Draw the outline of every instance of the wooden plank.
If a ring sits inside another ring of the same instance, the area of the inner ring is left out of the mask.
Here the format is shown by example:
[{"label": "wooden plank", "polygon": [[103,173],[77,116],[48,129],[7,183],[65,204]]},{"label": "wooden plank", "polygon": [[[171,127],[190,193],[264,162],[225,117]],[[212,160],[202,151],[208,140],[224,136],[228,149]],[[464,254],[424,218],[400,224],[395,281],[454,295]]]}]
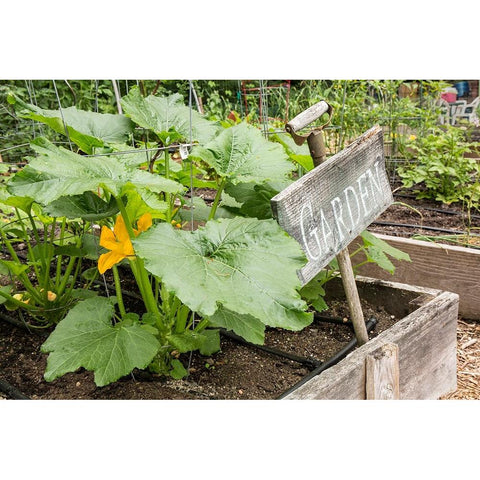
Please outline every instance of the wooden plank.
[{"label": "wooden plank", "polygon": [[366,396],[367,400],[397,400],[400,398],[399,389],[399,374],[398,351],[398,345],[391,343],[384,345],[377,350],[367,355],[366,360]]},{"label": "wooden plank", "polygon": [[346,148],[309,172],[270,200],[275,217],[282,228],[300,243],[308,259],[308,264],[298,272],[302,284],[306,284],[361,232],[394,201],[385,169],[385,160],[383,150],[383,134],[381,128],[377,126],[369,130]]},{"label": "wooden plank", "polygon": [[[429,290],[435,296],[387,330],[355,350],[343,360],[303,385],[289,395],[284,399],[366,399],[366,380],[365,357],[387,343],[396,343],[399,349],[400,399],[436,399],[456,389],[457,376],[456,359],[456,336],[458,312],[458,294]],[[362,279],[357,277],[358,287],[377,289],[371,296],[382,301],[384,297],[401,298],[403,290],[407,286],[375,279]],[[416,289],[412,286],[408,286],[407,298]],[[426,288],[418,288],[419,295],[427,292]]]},{"label": "wooden plank", "polygon": [[298,115],[293,119],[286,124],[286,130],[294,133],[300,130],[316,120],[329,110],[329,106],[327,102],[323,101],[320,101]]},{"label": "wooden plank", "polygon": [[[428,242],[379,234],[374,234],[378,237],[404,252],[409,254],[412,262],[398,261],[392,261],[396,268],[395,273],[392,275],[374,264],[365,264],[358,269],[359,274],[371,277],[454,292],[460,295],[459,313],[465,318],[480,321],[480,250],[462,247],[442,245]],[[362,253],[352,259],[354,266],[365,259]],[[361,239],[351,242],[350,251],[355,250]]]}]

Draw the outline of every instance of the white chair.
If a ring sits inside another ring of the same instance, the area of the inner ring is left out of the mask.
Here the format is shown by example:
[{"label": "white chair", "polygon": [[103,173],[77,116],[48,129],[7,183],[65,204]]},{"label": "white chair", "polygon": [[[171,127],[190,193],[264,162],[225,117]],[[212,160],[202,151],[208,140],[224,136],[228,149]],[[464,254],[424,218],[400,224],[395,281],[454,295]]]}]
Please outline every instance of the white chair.
[{"label": "white chair", "polygon": [[440,114],[438,118],[438,123],[442,125],[446,124],[450,124],[450,105],[446,100],[439,98],[436,103],[435,106],[440,108]]},{"label": "white chair", "polygon": [[452,124],[456,123],[458,119],[465,119],[470,122],[475,124],[475,126],[480,126],[480,120],[477,115],[476,111],[480,104],[480,97],[476,97],[472,102],[468,104],[465,100],[456,102],[458,104],[455,109],[452,115]]}]

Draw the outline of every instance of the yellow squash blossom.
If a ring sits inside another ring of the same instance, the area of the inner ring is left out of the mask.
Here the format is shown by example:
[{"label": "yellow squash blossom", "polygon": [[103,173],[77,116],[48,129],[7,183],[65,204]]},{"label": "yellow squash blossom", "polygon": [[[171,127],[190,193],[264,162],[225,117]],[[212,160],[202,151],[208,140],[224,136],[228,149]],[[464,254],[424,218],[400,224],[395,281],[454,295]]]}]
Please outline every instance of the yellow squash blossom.
[{"label": "yellow squash blossom", "polygon": [[48,291],[47,294],[48,301],[52,302],[56,300],[57,296],[54,292],[50,291]]},{"label": "yellow squash blossom", "polygon": [[[134,250],[123,218],[120,214],[116,220],[113,231],[106,226],[102,226],[100,238],[100,245],[110,251],[107,253],[100,255],[98,262],[98,270],[102,274],[116,264],[128,257],[134,256]],[[142,232],[147,230],[152,224],[152,218],[150,213],[146,213],[137,220],[137,229],[133,229],[136,237]]]}]

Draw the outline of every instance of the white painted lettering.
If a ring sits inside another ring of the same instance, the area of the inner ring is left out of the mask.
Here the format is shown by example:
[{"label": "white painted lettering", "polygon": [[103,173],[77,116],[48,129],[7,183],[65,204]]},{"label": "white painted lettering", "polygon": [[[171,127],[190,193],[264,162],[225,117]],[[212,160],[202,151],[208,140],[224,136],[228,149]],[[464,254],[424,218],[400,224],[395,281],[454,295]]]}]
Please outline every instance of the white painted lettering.
[{"label": "white painted lettering", "polygon": [[[360,207],[358,198],[356,193],[353,187],[349,186],[350,187],[345,188],[343,192],[345,197],[347,209],[351,227],[350,232],[360,223]],[[352,210],[352,199],[355,203],[355,211]],[[354,211],[357,213],[356,218],[354,218]]]},{"label": "white painted lettering", "polygon": [[[364,213],[364,217],[366,217],[371,213],[370,206],[369,202],[368,201],[370,196],[365,184],[365,182],[367,178],[367,174],[365,171],[357,180],[358,190],[360,195],[360,199],[363,207]],[[362,186],[362,182],[363,180],[363,184]]]},{"label": "white painted lettering", "polygon": [[333,237],[333,233],[326,219],[323,209],[320,209],[320,221],[322,229],[324,245],[325,245],[325,251],[327,252],[331,249],[331,245],[329,245],[329,243],[328,238]]},{"label": "white painted lettering", "polygon": [[315,245],[318,249],[318,253],[316,256],[309,247],[309,240],[306,239],[305,225],[307,221],[305,219],[305,211],[308,210],[309,217],[313,220],[313,212],[312,207],[310,203],[307,203],[302,206],[300,217],[300,224],[302,236],[303,243],[308,257],[312,260],[318,260],[322,253],[321,247],[317,232],[317,227],[315,227],[313,231],[309,232],[309,236],[314,238],[315,242]]},{"label": "white painted lettering", "polygon": [[339,235],[339,242],[343,241],[345,237],[342,230],[345,230],[348,234],[348,229],[345,224],[343,220],[343,212],[342,203],[339,197],[336,197],[330,202],[333,210],[334,216],[335,221]]},{"label": "white painted lettering", "polygon": [[374,169],[375,173],[372,173],[371,169],[369,169],[365,172],[368,176],[370,183],[371,191],[372,195],[375,199],[376,193],[381,196],[383,192],[381,185],[380,171],[379,168],[380,164],[380,160],[376,160],[374,165]]}]

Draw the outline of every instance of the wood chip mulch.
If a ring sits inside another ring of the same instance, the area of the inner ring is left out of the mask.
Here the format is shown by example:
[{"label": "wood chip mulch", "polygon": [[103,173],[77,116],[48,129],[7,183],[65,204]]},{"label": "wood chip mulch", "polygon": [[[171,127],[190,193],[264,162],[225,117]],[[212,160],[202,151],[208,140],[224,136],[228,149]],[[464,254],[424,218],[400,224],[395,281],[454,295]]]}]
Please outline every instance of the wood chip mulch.
[{"label": "wood chip mulch", "polygon": [[457,331],[457,378],[458,386],[456,391],[441,397],[441,399],[452,400],[471,400],[480,399],[480,323],[476,321],[471,321],[459,319]]}]

